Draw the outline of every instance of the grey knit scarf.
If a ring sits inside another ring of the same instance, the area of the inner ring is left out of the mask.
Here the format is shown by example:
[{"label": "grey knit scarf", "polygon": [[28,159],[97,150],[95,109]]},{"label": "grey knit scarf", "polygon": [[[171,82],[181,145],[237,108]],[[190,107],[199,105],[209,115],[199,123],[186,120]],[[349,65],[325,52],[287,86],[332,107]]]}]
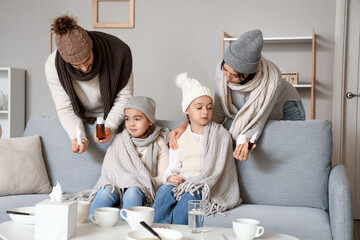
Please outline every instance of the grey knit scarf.
[{"label": "grey knit scarf", "polygon": [[166,128],[162,128],[158,126],[155,125],[155,128],[153,132],[148,137],[144,138],[136,138],[132,137],[131,139],[135,146],[142,147],[147,147],[145,159],[147,169],[153,178],[157,175],[157,157],[159,153],[160,149],[158,144],[155,140],[160,136],[164,139],[165,142],[168,142],[169,132],[170,131]]},{"label": "grey knit scarf", "polygon": [[173,189],[175,198],[179,200],[184,193],[188,192],[192,194],[201,188],[202,199],[206,201],[206,215],[212,215],[226,211],[227,209],[231,209],[238,205],[242,202],[238,181],[237,173],[234,159],[232,155],[233,151],[232,146],[232,140],[228,131],[221,125],[214,122],[210,122],[205,127],[203,132],[204,152],[203,168],[199,176],[194,177],[186,181]]}]

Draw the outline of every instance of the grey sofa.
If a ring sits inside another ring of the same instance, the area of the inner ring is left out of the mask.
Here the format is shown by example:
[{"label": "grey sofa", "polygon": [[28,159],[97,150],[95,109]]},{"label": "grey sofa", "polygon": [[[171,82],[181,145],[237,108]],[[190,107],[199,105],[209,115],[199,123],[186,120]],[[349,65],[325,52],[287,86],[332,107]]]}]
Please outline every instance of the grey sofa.
[{"label": "grey sofa", "polygon": [[[259,219],[265,230],[279,232],[292,235],[301,239],[333,240],[350,240],[353,236],[352,201],[351,192],[344,167],[340,165],[331,168],[332,146],[332,135],[331,122],[323,120],[314,120],[301,122],[281,121],[269,121],[258,143],[258,147],[250,156],[249,160],[244,162],[236,161],[238,177],[243,204],[229,211],[227,216],[218,215],[206,217],[206,225],[211,226],[232,227],[232,219],[241,217]],[[100,174],[102,160],[108,144],[103,145],[95,144],[91,138],[88,151],[80,155],[71,153],[69,140],[59,121],[56,117],[45,117],[38,115],[33,115],[27,124],[24,136],[41,135],[43,155],[52,186],[59,181],[65,194],[71,194],[94,186]],[[32,206],[49,196],[46,194],[31,194],[0,197],[0,222],[10,220],[5,211],[15,207]],[[158,124],[173,129],[180,122],[170,121],[158,121]],[[94,133],[94,126],[87,125],[87,132]]]}]

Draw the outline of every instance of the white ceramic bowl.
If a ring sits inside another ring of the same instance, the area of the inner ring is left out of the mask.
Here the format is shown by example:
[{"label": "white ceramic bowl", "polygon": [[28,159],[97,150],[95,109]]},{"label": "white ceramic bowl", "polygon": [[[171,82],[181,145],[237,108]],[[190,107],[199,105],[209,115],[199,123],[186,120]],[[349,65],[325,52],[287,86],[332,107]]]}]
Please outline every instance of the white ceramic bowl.
[{"label": "white ceramic bowl", "polygon": [[18,223],[25,224],[35,224],[35,207],[23,207],[19,208],[15,208],[10,210],[12,211],[23,212],[32,214],[34,215],[25,215],[13,214],[9,214],[9,217],[14,221]]},{"label": "white ceramic bowl", "polygon": [[[148,230],[144,229],[140,229],[138,230],[134,230],[130,231],[127,235],[127,239],[130,240],[158,240],[158,238],[157,238],[151,234]],[[162,228],[153,228],[155,232],[157,232],[163,240],[181,240],[183,236],[181,232],[175,230]]]}]

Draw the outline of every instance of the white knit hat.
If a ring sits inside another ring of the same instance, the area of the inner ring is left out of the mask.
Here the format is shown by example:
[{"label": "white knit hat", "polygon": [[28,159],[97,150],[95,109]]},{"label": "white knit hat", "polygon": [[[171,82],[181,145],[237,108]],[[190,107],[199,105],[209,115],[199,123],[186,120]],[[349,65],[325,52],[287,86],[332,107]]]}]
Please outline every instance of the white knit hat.
[{"label": "white knit hat", "polygon": [[188,77],[186,72],[179,74],[176,79],[176,85],[180,88],[181,88],[183,93],[182,108],[183,112],[185,113],[188,107],[191,103],[194,100],[199,97],[204,96],[208,96],[212,98],[213,103],[214,105],[215,101],[214,95],[208,88],[201,85],[200,82],[195,79],[188,78]]}]

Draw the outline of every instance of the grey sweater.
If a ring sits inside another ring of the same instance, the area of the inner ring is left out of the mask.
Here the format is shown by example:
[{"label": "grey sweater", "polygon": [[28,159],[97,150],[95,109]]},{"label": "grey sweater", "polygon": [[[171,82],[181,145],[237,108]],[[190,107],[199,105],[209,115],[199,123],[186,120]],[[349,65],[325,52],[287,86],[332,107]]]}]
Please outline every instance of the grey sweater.
[{"label": "grey sweater", "polygon": [[[272,101],[269,107],[259,119],[245,134],[247,138],[251,138],[251,136],[258,132],[258,136],[260,136],[263,130],[266,123],[267,119],[275,120],[279,120],[283,119],[283,107],[286,101],[302,101],[296,89],[288,82],[282,79],[279,84]],[[212,120],[218,123],[223,123],[224,121],[224,125],[228,130],[230,127],[233,119],[229,116],[226,116],[223,110],[221,103],[221,98],[218,86],[218,82],[220,78],[221,70],[221,62],[216,65],[215,86],[215,103],[213,111],[213,115]],[[248,99],[250,92],[245,93],[233,90],[230,90],[234,110],[236,112],[241,109]]]}]

